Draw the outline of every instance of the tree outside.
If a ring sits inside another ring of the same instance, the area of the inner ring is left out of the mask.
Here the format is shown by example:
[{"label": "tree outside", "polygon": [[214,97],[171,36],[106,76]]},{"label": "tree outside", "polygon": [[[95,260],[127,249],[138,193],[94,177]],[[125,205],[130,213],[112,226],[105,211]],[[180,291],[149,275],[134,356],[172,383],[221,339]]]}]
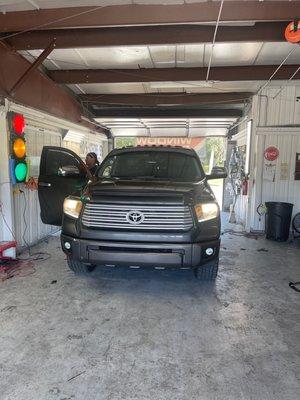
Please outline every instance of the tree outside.
[{"label": "tree outside", "polygon": [[206,138],[205,143],[205,154],[204,158],[201,158],[201,159],[205,172],[208,173],[210,168],[210,161],[212,153],[213,153],[214,158],[213,163],[214,166],[223,166],[224,164],[225,148],[225,141],[223,137],[209,137],[211,138]]}]

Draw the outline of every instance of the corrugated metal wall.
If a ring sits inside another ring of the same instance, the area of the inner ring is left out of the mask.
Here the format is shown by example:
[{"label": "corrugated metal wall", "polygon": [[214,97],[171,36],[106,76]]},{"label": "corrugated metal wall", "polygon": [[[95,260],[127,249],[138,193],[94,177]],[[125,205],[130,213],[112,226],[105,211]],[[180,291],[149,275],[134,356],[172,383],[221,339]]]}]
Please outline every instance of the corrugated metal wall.
[{"label": "corrugated metal wall", "polygon": [[[287,128],[283,129],[274,128],[273,131],[267,131],[262,128],[257,131],[257,158],[256,189],[255,208],[261,203],[269,201],[289,202],[294,204],[294,214],[300,211],[300,181],[295,181],[294,176],[296,153],[300,153],[300,127],[297,132]],[[274,163],[274,182],[264,175],[264,167],[267,162],[264,158],[264,150],[270,146],[276,146],[279,150],[279,157]],[[260,222],[258,213],[254,212],[251,227],[256,230],[260,230],[264,229],[264,217]],[[282,168],[287,167],[287,176],[282,176]]]},{"label": "corrugated metal wall", "polygon": [[[296,97],[300,97],[300,86],[290,86],[282,88],[278,87],[270,87],[265,90],[261,96],[254,96],[252,115],[254,122],[253,160],[252,164],[253,172],[253,189],[251,201],[251,212],[250,227],[254,230],[260,230],[264,229],[264,218],[260,221],[255,209],[259,204],[268,201],[272,201],[289,202],[294,204],[294,210],[293,214],[300,211],[300,181],[295,181],[294,176],[296,153],[300,153],[300,125],[300,107],[300,103]],[[275,166],[274,169],[275,177],[274,181],[264,173],[266,162],[264,155],[264,150],[270,146],[274,146],[278,148],[279,152],[279,158],[274,162]]]},{"label": "corrugated metal wall", "polygon": [[[53,232],[58,230],[58,228],[43,224],[40,218],[40,210],[38,196],[38,191],[26,189],[23,184],[20,184],[15,187],[14,194],[14,210],[15,234],[19,248],[25,246],[25,243],[30,244],[34,243]],[[26,133],[27,153],[28,158],[34,160],[35,157],[39,158],[41,154],[42,148],[46,145],[61,146],[61,135],[58,129],[51,131],[51,132],[43,130],[40,131],[29,124],[26,128],[25,135]],[[20,188],[24,193],[18,192]]]},{"label": "corrugated metal wall", "polygon": [[293,86],[279,87],[270,87],[264,90],[259,97],[260,105],[256,116],[258,126],[276,126],[300,124],[300,102],[296,100],[300,93],[300,86]]}]

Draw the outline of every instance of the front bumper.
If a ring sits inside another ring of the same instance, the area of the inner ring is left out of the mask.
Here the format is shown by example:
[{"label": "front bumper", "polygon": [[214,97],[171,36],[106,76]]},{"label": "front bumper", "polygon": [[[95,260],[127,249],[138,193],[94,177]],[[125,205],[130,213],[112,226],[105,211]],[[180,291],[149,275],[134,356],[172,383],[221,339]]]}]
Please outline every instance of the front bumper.
[{"label": "front bumper", "polygon": [[[187,268],[200,266],[218,257],[219,255],[220,240],[197,243],[185,243],[181,244],[175,243],[158,243],[114,242],[80,239],[62,234],[61,239],[62,248],[66,255],[75,260],[85,263],[114,266],[121,265],[136,267],[150,266],[153,267],[166,267]],[[210,255],[205,254],[208,248],[213,249],[213,253]]]}]

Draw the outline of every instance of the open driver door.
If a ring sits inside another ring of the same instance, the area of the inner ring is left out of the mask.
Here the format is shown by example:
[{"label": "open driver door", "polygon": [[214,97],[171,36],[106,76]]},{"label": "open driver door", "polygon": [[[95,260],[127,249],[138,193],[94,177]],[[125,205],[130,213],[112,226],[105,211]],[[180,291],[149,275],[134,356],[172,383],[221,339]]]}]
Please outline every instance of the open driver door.
[{"label": "open driver door", "polygon": [[65,198],[70,195],[79,196],[86,185],[91,176],[87,168],[79,156],[72,151],[61,147],[45,146],[42,151],[38,184],[38,193],[41,212],[41,218],[43,223],[51,225],[61,226],[63,214],[63,203]]}]

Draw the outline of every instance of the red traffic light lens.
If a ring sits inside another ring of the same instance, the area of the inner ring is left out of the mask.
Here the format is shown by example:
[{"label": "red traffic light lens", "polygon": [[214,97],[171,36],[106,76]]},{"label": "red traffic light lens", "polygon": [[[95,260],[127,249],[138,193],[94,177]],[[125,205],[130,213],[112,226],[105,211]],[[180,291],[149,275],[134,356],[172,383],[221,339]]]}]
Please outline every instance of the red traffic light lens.
[{"label": "red traffic light lens", "polygon": [[15,114],[13,117],[12,122],[13,128],[16,134],[19,135],[23,135],[25,128],[25,119],[23,115],[21,114]]}]

